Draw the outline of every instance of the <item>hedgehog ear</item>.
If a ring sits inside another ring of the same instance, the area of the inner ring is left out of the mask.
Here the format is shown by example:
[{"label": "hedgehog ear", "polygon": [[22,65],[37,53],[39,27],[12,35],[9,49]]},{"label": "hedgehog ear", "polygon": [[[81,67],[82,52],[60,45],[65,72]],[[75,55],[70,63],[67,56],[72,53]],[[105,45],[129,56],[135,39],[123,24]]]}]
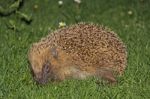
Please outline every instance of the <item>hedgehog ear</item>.
[{"label": "hedgehog ear", "polygon": [[56,59],[58,58],[58,53],[56,49],[57,48],[51,48],[50,51],[53,57]]}]

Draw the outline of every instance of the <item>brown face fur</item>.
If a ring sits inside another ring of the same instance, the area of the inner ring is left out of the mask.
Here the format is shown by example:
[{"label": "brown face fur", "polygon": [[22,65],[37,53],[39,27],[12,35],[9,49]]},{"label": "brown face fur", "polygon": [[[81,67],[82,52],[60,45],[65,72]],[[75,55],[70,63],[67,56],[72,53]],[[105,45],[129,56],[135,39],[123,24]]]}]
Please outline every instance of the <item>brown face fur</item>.
[{"label": "brown face fur", "polygon": [[67,61],[70,60],[70,56],[69,58],[67,54],[66,56],[66,53],[65,53],[54,47],[54,48],[47,47],[45,48],[40,48],[39,44],[38,46],[32,46],[32,47],[29,52],[28,56],[31,67],[31,72],[32,70],[33,77],[36,82],[40,84],[44,84],[48,82],[49,81],[54,81],[61,80],[65,79],[65,76],[70,74],[69,73],[67,70],[63,70],[68,68],[64,68],[71,65],[68,64],[71,64],[71,61]]},{"label": "brown face fur", "polygon": [[38,46],[34,45],[33,45],[29,52],[28,56],[31,67],[32,75],[33,73],[33,78],[39,83],[43,83],[47,82],[48,78],[48,73],[50,70],[49,65],[51,65],[46,56],[46,52],[47,50],[42,49],[44,50],[42,50],[36,47]]}]

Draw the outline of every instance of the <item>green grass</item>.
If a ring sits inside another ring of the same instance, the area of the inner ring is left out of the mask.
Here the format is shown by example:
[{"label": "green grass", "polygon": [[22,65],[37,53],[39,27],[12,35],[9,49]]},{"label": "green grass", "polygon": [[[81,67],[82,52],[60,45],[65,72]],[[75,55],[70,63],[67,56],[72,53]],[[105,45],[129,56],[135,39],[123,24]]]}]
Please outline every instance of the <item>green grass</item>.
[{"label": "green grass", "polygon": [[[19,19],[17,15],[15,14],[5,17],[0,16],[0,98],[5,99],[57,99],[150,99],[150,14],[149,7],[150,3],[149,0],[83,0],[79,7],[71,0],[64,0],[64,5],[61,7],[58,6],[57,0],[32,0],[32,2],[29,0],[25,0],[24,4],[21,8],[20,11],[29,15],[32,14],[33,20],[31,24],[27,24]],[[76,80],[67,80],[63,82],[59,83],[49,84],[44,86],[40,86],[36,85],[31,76],[30,71],[28,67],[28,63],[27,54],[30,44],[37,41],[42,37],[46,36],[49,32],[58,28],[58,23],[63,20],[67,25],[76,23],[81,21],[86,22],[91,22],[104,25],[110,28],[117,33],[127,46],[128,50],[128,65],[124,75],[122,77],[118,77],[118,84],[114,86],[111,86],[103,84],[96,84],[96,79],[89,79],[80,81]],[[0,5],[4,6],[8,6],[10,3],[6,0],[1,0]],[[10,21],[13,21],[13,25],[15,28],[15,30],[9,29]],[[34,5],[38,5],[38,9],[34,9]],[[128,14],[128,11],[132,11],[132,15]]]}]

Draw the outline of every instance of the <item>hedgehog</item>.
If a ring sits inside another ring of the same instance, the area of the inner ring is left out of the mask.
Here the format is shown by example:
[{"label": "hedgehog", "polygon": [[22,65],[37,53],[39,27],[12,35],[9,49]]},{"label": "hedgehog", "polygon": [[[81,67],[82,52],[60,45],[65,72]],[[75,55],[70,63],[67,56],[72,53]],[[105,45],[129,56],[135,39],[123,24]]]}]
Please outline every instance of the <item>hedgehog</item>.
[{"label": "hedgehog", "polygon": [[51,33],[47,36],[43,38],[38,42],[33,43],[30,48],[28,52],[28,57],[33,78],[38,84],[46,84],[47,82],[62,81],[68,79],[85,79],[89,77],[94,77],[103,79],[111,83],[115,83],[117,82],[116,78],[117,76],[121,76],[124,72],[127,64],[127,54],[126,47],[122,40],[120,39],[118,35],[108,28],[104,27],[104,26],[88,23],[79,23],[61,28],[60,28]]}]

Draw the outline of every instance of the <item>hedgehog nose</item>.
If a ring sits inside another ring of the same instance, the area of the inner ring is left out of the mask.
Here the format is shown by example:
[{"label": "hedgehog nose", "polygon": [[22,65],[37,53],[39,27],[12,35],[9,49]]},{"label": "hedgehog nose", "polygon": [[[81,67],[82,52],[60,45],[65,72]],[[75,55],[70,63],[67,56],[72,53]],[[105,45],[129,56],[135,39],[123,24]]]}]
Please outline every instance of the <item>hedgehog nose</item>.
[{"label": "hedgehog nose", "polygon": [[47,80],[41,79],[36,79],[36,83],[38,84],[42,84],[42,85],[47,83]]},{"label": "hedgehog nose", "polygon": [[48,79],[42,76],[40,72],[39,75],[38,73],[35,77],[34,75],[34,78],[37,84],[46,84],[48,81]]},{"label": "hedgehog nose", "polygon": [[37,84],[45,84],[49,81],[48,80],[41,77],[42,78],[38,78],[36,77],[34,78]]}]

